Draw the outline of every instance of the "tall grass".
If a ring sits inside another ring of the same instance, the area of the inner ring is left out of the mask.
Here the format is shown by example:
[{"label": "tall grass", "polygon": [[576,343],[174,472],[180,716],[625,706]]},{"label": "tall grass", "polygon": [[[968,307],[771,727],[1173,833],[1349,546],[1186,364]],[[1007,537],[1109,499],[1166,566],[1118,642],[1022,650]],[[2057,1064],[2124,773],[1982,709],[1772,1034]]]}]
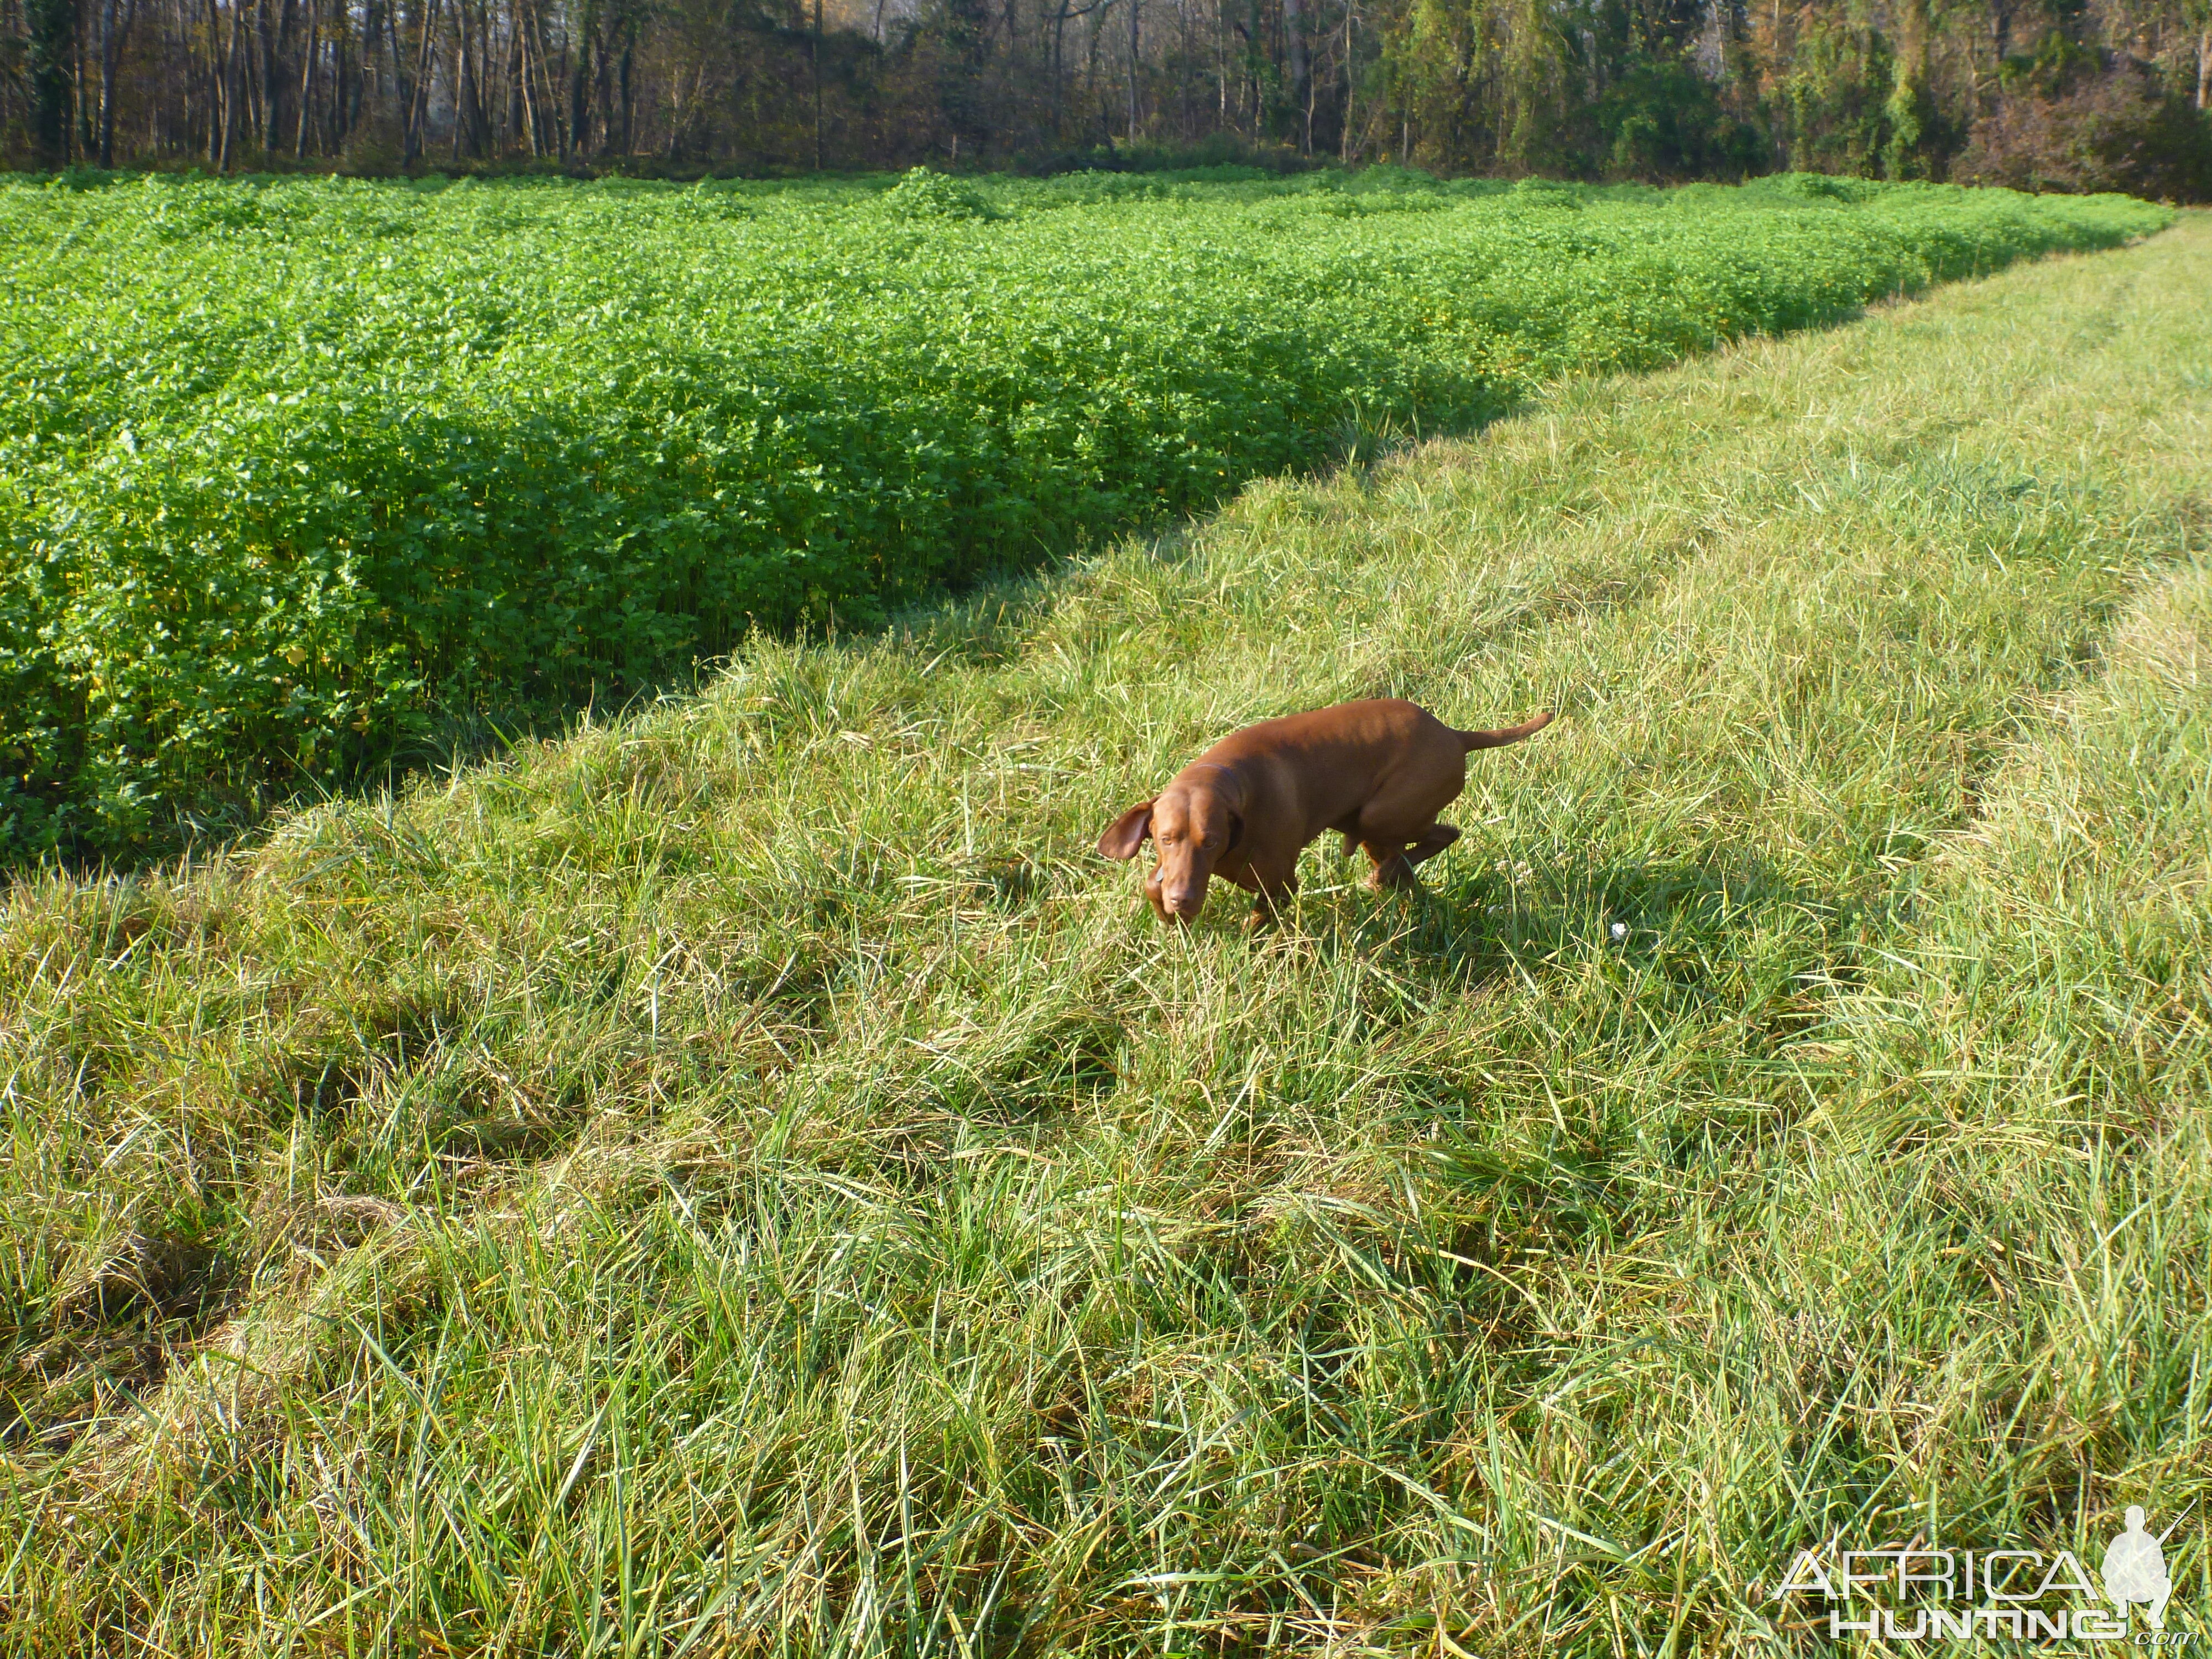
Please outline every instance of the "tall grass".
[{"label": "tall grass", "polygon": [[[2022,268],[1824,333],[1752,343],[1650,379],[1572,384],[1487,434],[1305,483],[1260,484],[1198,529],[940,612],[870,644],[750,647],[713,689],[406,793],[301,813],[250,852],[124,878],[20,880],[0,915],[8,1479],[0,1481],[0,1632],[17,1652],[1179,1653],[1234,1650],[1616,1654],[1826,1645],[1820,1609],[1771,1594],[1795,1550],[1828,1539],[2100,1549],[2130,1502],[2164,1525],[2206,1497],[2212,698],[2205,501],[2212,497],[2212,222],[2197,216],[2136,249]],[[1224,904],[1186,935],[1158,930],[1090,838],[1203,741],[1243,720],[1382,691],[1413,696],[1464,725],[1559,706],[1557,726],[1477,768],[1425,902],[1371,896],[1324,844],[1285,926],[1249,941]],[[2196,1522],[2172,1536],[2179,1628],[2212,1610]]]}]

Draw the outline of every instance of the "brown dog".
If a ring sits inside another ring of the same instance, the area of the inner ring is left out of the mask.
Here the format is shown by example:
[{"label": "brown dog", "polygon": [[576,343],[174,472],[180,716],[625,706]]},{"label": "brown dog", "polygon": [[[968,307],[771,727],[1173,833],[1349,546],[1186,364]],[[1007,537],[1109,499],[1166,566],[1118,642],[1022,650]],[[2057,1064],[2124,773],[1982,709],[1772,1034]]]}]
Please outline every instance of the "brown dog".
[{"label": "brown dog", "polygon": [[1267,918],[1279,900],[1296,891],[1295,866],[1302,849],[1328,829],[1345,836],[1346,853],[1360,845],[1374,862],[1370,886],[1419,889],[1413,867],[1452,845],[1462,832],[1436,817],[1464,787],[1467,754],[1523,739],[1552,722],[1551,712],[1503,731],[1465,732],[1451,728],[1409,701],[1382,699],[1351,702],[1255,725],[1233,732],[1179,772],[1157,797],[1130,808],[1103,834],[1097,848],[1107,858],[1127,861],[1149,836],[1157,844],[1158,864],[1146,883],[1146,895],[1161,920],[1186,923],[1199,914],[1214,874],[1258,895],[1253,921]]}]

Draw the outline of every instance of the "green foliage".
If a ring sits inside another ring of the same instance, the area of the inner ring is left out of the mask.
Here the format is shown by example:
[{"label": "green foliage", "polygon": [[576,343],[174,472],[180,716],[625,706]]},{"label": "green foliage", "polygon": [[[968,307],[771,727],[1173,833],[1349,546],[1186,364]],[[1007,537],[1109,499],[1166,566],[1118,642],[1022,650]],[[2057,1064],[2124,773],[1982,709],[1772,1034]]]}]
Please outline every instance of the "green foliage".
[{"label": "green foliage", "polygon": [[1660,181],[1706,179],[1737,179],[1759,171],[1765,160],[1765,144],[1757,130],[1725,110],[1712,83],[1683,64],[1673,63],[1631,70],[1597,100],[1592,115],[1605,143],[1606,171],[1610,176]]},{"label": "green foliage", "polygon": [[1815,20],[1804,30],[1783,82],[1783,101],[1791,167],[1805,171],[1860,174],[1877,170],[1886,139],[1887,94],[1894,86],[1893,53],[1880,32],[1838,21]]},{"label": "green foliage", "polygon": [[989,219],[997,216],[977,191],[944,174],[921,166],[909,169],[881,200],[886,216],[900,220]]},{"label": "green foliage", "polygon": [[931,588],[1209,505],[1248,479],[1341,456],[1347,432],[1464,428],[1563,374],[1653,367],[1726,338],[1843,317],[1864,301],[2051,249],[2106,246],[2164,223],[2162,211],[2118,198],[2058,203],[1931,187],[1809,200],[1778,185],[1668,198],[1643,191],[1440,185],[1415,175],[1209,184],[1160,175],[969,184],[921,173],[896,183],[685,189],[633,185],[142,182],[100,191],[0,185],[0,848],[125,853],[163,842],[181,815],[252,809],[261,792],[337,783],[416,743],[441,710],[563,700],[639,686],[763,628],[875,621]]},{"label": "green foliage", "polygon": [[2103,68],[2101,55],[2093,48],[2069,38],[2063,31],[2054,29],[2046,32],[2030,52],[2010,54],[1998,64],[1999,88],[2008,94],[2031,94],[2046,98],[2060,98],[2097,76]]}]

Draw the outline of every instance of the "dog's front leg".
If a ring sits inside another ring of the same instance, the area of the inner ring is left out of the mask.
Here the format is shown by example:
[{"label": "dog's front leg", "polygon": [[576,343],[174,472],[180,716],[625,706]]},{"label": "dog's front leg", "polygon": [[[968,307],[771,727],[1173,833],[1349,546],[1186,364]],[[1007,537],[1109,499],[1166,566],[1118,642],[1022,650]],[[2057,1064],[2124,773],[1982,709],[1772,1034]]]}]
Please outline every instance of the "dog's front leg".
[{"label": "dog's front leg", "polygon": [[1279,919],[1279,908],[1294,897],[1298,886],[1293,866],[1279,869],[1253,867],[1251,886],[1257,895],[1255,907],[1245,925],[1249,932],[1272,925]]}]

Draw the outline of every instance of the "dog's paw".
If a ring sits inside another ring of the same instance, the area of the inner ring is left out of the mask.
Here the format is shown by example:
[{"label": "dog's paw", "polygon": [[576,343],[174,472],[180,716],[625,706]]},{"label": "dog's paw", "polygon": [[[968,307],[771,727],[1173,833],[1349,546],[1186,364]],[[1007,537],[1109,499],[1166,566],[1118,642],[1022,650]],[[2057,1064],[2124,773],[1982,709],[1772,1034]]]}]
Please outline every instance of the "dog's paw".
[{"label": "dog's paw", "polygon": [[1364,884],[1369,890],[1377,892],[1400,891],[1418,893],[1425,890],[1411,864],[1402,854],[1373,868]]}]

